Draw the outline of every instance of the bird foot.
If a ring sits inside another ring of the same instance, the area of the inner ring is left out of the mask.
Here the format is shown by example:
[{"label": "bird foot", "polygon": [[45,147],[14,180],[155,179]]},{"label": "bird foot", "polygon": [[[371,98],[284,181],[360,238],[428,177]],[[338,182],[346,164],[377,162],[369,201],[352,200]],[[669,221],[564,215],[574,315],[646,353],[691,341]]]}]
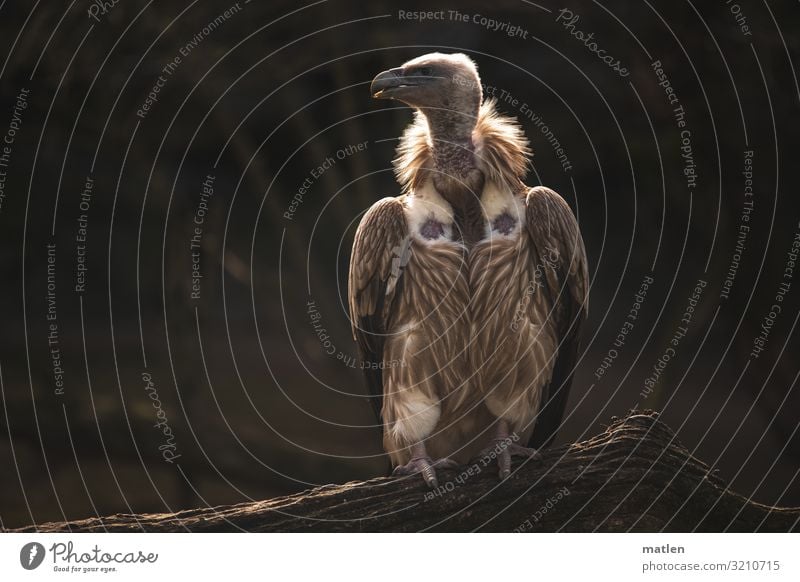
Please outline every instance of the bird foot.
[{"label": "bird foot", "polygon": [[511,461],[512,457],[528,459],[538,459],[542,457],[537,449],[526,447],[510,442],[508,438],[497,438],[487,447],[483,450],[476,460],[486,466],[496,459],[498,467],[498,473],[501,480],[505,479],[510,475]]},{"label": "bird foot", "polygon": [[428,456],[414,457],[406,464],[397,466],[393,471],[392,476],[405,476],[417,474],[421,474],[425,482],[430,488],[434,488],[438,487],[438,481],[436,473],[436,469],[455,469],[459,467],[458,463],[448,458],[442,458],[434,461]]}]

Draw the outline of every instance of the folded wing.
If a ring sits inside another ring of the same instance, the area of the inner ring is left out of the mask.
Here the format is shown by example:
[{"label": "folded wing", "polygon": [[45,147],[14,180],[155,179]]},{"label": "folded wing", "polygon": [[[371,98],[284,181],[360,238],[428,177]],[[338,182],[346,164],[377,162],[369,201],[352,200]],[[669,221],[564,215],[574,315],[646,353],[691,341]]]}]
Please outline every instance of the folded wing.
[{"label": "folded wing", "polygon": [[587,317],[589,279],[585,249],[577,221],[566,201],[554,191],[544,187],[536,187],[529,190],[526,199],[526,213],[527,229],[533,250],[532,257],[536,265],[543,265],[542,290],[549,303],[549,317],[556,330],[559,341],[551,382],[546,388],[529,446],[536,448],[546,447],[551,443],[561,425],[579,349],[580,329]]},{"label": "folded wing", "polygon": [[395,299],[401,294],[403,268],[409,259],[410,247],[407,224],[401,199],[388,197],[375,203],[363,217],[356,232],[350,264],[348,287],[350,313],[354,338],[358,344],[373,407],[380,419],[383,399],[383,375],[382,370],[384,343],[394,313]]}]

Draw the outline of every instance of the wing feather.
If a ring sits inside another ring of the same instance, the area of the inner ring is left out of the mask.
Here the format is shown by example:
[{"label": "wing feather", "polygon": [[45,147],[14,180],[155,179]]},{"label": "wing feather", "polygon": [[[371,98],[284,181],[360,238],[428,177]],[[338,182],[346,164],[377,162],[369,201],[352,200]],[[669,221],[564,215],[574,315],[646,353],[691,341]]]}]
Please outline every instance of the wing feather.
[{"label": "wing feather", "polygon": [[579,349],[580,331],[588,312],[588,295],[589,279],[585,249],[577,221],[566,201],[554,191],[544,187],[536,187],[529,190],[526,199],[526,212],[527,228],[533,248],[533,259],[537,265],[546,265],[543,290],[549,302],[549,312],[556,330],[559,342],[551,380],[544,393],[530,445],[536,448],[549,446],[561,425]]},{"label": "wing feather", "polygon": [[383,401],[383,376],[382,372],[384,340],[396,307],[395,299],[402,291],[403,266],[407,263],[410,251],[410,242],[402,198],[387,197],[375,203],[364,215],[356,232],[351,257],[348,286],[349,304],[353,335],[359,347],[371,400],[376,413],[382,423],[381,412]]}]

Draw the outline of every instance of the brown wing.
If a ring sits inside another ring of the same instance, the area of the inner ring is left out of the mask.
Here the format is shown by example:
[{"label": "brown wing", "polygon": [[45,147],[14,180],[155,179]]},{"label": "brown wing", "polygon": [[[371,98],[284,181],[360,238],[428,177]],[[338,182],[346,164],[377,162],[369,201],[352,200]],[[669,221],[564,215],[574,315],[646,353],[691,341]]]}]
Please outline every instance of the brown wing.
[{"label": "brown wing", "polygon": [[558,335],[558,345],[550,384],[546,387],[529,446],[537,448],[549,446],[561,425],[578,353],[581,328],[587,316],[589,279],[585,249],[577,221],[566,201],[554,191],[544,187],[536,187],[529,190],[526,199],[527,228],[532,245],[535,264],[545,266],[543,280],[543,295],[549,302],[549,315]]},{"label": "brown wing", "polygon": [[363,363],[371,401],[377,414],[380,419],[383,398],[382,369],[384,340],[393,315],[394,299],[401,293],[403,269],[410,255],[410,242],[403,204],[399,198],[384,198],[373,205],[363,217],[356,232],[351,257],[348,287],[350,313],[354,338],[357,342]]}]

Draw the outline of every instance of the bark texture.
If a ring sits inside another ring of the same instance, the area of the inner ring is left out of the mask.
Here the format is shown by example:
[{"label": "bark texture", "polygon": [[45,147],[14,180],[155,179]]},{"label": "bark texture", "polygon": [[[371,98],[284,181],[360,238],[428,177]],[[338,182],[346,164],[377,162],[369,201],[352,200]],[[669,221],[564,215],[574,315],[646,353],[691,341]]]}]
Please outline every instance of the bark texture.
[{"label": "bark texture", "polygon": [[113,515],[107,517],[22,528],[14,531],[132,532],[231,531],[284,532],[325,531],[540,531],[682,531],[798,531],[800,508],[771,507],[755,503],[729,490],[724,482],[676,440],[674,433],[652,412],[633,412],[623,419],[615,419],[604,432],[585,441],[544,451],[541,459],[515,464],[510,478],[499,483],[495,465],[484,459],[455,471],[439,471],[439,489],[429,490],[419,478],[377,478],[368,481],[324,486],[293,495],[263,501],[183,511],[171,514]]}]

